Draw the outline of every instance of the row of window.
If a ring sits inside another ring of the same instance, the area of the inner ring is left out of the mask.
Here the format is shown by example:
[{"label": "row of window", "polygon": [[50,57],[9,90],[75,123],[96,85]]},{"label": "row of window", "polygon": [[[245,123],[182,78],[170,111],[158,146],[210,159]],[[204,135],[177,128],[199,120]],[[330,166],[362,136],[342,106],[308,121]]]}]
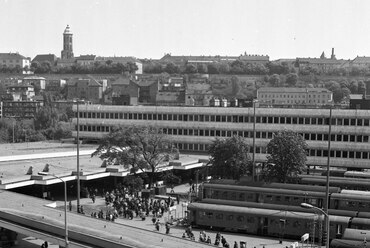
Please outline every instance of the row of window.
[{"label": "row of window", "polygon": [[[249,138],[253,138],[253,131],[240,131],[220,130],[198,129],[171,128],[170,128],[162,128],[163,132],[169,135],[191,136],[214,137],[231,137],[235,135],[242,137]],[[331,141],[344,142],[369,142],[369,135],[359,135],[337,134],[331,134]],[[111,128],[110,126],[81,125],[79,131],[96,132],[110,132]],[[328,141],[328,134],[306,133],[300,133],[304,138],[305,140],[314,141]],[[275,132],[266,132],[256,131],[256,138],[261,139],[272,139]]]},{"label": "row of window", "polygon": [[[253,116],[243,115],[209,115],[187,114],[163,114],[141,113],[111,113],[79,112],[79,118],[100,119],[116,119],[139,120],[179,121],[200,122],[221,122],[244,123],[253,123],[254,120]],[[274,117],[262,116],[256,116],[256,124],[294,124],[317,125],[329,125],[329,118],[313,117],[286,117],[280,116]],[[369,126],[370,122],[370,119],[342,118],[332,118],[332,125],[343,126]],[[77,112],[75,116],[77,117]]]},{"label": "row of window", "polygon": [[[214,219],[220,221],[224,220],[228,221],[232,221],[236,220],[237,222],[246,223],[255,223],[258,221],[258,217],[245,216],[241,215],[225,214],[225,217],[223,213],[216,213],[205,211],[199,211],[199,219],[207,219],[209,220]],[[274,224],[281,225],[281,219],[270,219],[269,224]],[[300,221],[298,221],[292,220],[293,226],[293,227],[297,227],[301,226],[301,225]],[[291,221],[286,219],[284,221],[284,226],[289,226],[291,223]],[[310,226],[309,222],[306,222],[304,226],[309,227]]]},{"label": "row of window", "polygon": [[301,104],[299,103],[305,104],[306,102],[309,103],[325,104],[328,103],[328,102],[324,100],[320,101],[322,100],[307,100],[309,101],[303,100],[289,100],[283,101],[265,100],[261,100],[260,103],[264,103],[281,104]]},{"label": "row of window", "polygon": [[303,99],[310,98],[316,98],[317,95],[317,98],[330,98],[331,96],[331,94],[326,94],[328,95],[322,94],[323,95],[317,94],[309,94],[303,93],[301,94],[286,94],[288,95],[282,94],[259,94],[259,97],[262,98],[305,98]]}]

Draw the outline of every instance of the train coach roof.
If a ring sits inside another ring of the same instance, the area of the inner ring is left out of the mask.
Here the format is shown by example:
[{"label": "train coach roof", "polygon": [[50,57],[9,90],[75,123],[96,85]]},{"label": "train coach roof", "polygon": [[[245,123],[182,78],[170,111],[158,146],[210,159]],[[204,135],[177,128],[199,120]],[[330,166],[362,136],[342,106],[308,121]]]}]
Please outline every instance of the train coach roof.
[{"label": "train coach roof", "polygon": [[[244,201],[237,201],[218,199],[214,199],[206,198],[201,201],[201,203],[222,205],[237,206],[243,207],[258,208],[270,209],[283,211],[304,212],[310,213],[314,213],[317,211],[314,209],[306,209],[299,206],[289,205],[274,204],[266,203],[248,202]],[[353,217],[357,216],[357,212],[355,211],[345,210],[329,209],[329,214],[335,216],[344,216]]]},{"label": "train coach roof", "polygon": [[363,241],[365,237],[367,239],[365,240],[370,240],[370,231],[368,230],[356,229],[346,228],[343,234],[342,238],[345,239],[352,240],[356,240]]},{"label": "train coach roof", "polygon": [[[263,187],[274,188],[286,189],[301,190],[306,191],[306,190],[310,191],[321,192],[326,192],[326,186],[313,185],[295,184],[276,183],[271,183],[269,184],[264,184]],[[331,193],[335,193],[335,192],[339,193],[340,192],[340,188],[338,187],[329,187],[329,192]]]},{"label": "train coach roof", "polygon": [[[350,186],[366,186],[370,187],[370,183],[368,179],[363,180],[365,179],[356,178],[356,179],[351,178],[348,178],[344,179],[330,179],[330,183],[335,185]],[[303,178],[302,177],[301,182],[305,184],[308,183],[321,183],[326,184],[326,179],[324,178]]]},{"label": "train coach roof", "polygon": [[370,244],[365,244],[365,247],[363,241],[352,240],[344,239],[333,239],[330,244],[330,247],[333,248],[349,248],[362,247],[360,248],[366,247],[366,248],[370,247]]},{"label": "train coach roof", "polygon": [[359,200],[369,202],[370,200],[370,196],[365,194],[366,195],[356,194],[352,194],[338,193],[335,193],[331,194],[331,199],[339,199],[344,200],[342,199],[349,200]]},{"label": "train coach roof", "polygon": [[370,196],[370,191],[365,191],[355,190],[351,190],[343,189],[341,192],[341,194],[348,194],[359,195],[363,195]]},{"label": "train coach roof", "polygon": [[222,189],[227,190],[245,191],[249,191],[257,193],[267,193],[284,195],[288,196],[290,195],[297,196],[295,195],[304,196],[317,196],[321,197],[325,196],[325,192],[306,191],[302,190],[284,189],[269,188],[257,187],[243,186],[229,185],[209,184],[204,184],[204,188]]},{"label": "train coach roof", "polygon": [[202,203],[191,203],[188,205],[188,209],[190,210],[194,209],[198,210],[211,211],[221,211],[231,213],[246,214],[250,214],[258,216],[274,216],[279,217],[309,219],[313,219],[314,217],[314,213],[297,212],[285,211],[269,209],[254,208],[244,207],[225,205],[210,204]]},{"label": "train coach roof", "polygon": [[355,225],[357,224],[369,226],[370,224],[370,219],[366,218],[358,218],[356,217],[352,219],[351,224]]}]

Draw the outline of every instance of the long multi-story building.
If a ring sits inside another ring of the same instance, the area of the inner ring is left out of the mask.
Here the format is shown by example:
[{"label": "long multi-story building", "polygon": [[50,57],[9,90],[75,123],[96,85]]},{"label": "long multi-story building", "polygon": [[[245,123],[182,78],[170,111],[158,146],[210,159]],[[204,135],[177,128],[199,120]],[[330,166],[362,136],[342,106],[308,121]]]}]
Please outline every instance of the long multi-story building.
[{"label": "long multi-story building", "polygon": [[[81,105],[79,109],[79,138],[89,140],[99,140],[111,131],[112,127],[119,125],[141,125],[146,126],[151,125],[160,128],[172,138],[175,146],[181,151],[194,152],[206,152],[216,137],[224,138],[238,135],[246,138],[247,142],[252,146],[253,135],[255,134],[256,156],[256,161],[265,162],[267,154],[266,148],[274,133],[280,130],[289,129],[301,134],[305,139],[309,147],[307,161],[308,166],[327,166],[330,113],[330,109],[304,109],[256,108],[254,113],[253,108],[198,107],[135,106]],[[370,110],[333,109],[332,114],[332,121],[331,148],[330,154],[331,160],[331,166],[358,169],[370,168],[370,145],[369,141],[370,131]],[[73,118],[73,122],[75,126],[74,137],[77,133],[77,119]],[[254,119],[255,114],[255,129],[253,129]],[[72,109],[76,112],[76,106]]]},{"label": "long multi-story building", "polygon": [[269,106],[286,106],[313,105],[317,106],[328,105],[333,105],[333,93],[325,88],[297,88],[275,87],[262,87],[257,90],[257,99],[260,105]]}]

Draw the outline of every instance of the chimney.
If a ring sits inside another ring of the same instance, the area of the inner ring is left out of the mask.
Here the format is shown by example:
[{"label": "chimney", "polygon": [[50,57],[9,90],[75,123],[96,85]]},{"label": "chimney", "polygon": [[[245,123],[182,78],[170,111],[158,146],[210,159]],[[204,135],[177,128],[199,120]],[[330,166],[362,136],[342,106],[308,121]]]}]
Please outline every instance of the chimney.
[{"label": "chimney", "polygon": [[334,52],[334,48],[332,48],[331,60],[332,59],[336,59]]}]

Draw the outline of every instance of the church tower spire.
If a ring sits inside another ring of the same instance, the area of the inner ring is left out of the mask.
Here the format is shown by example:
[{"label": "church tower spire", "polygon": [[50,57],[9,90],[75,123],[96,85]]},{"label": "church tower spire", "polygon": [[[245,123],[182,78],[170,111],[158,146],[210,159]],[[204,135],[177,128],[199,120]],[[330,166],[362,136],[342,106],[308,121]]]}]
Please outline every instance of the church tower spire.
[{"label": "church tower spire", "polygon": [[63,49],[61,52],[61,57],[62,59],[66,59],[73,58],[74,57],[73,52],[73,43],[72,38],[73,34],[71,33],[69,25],[68,24],[64,31],[63,36]]}]

